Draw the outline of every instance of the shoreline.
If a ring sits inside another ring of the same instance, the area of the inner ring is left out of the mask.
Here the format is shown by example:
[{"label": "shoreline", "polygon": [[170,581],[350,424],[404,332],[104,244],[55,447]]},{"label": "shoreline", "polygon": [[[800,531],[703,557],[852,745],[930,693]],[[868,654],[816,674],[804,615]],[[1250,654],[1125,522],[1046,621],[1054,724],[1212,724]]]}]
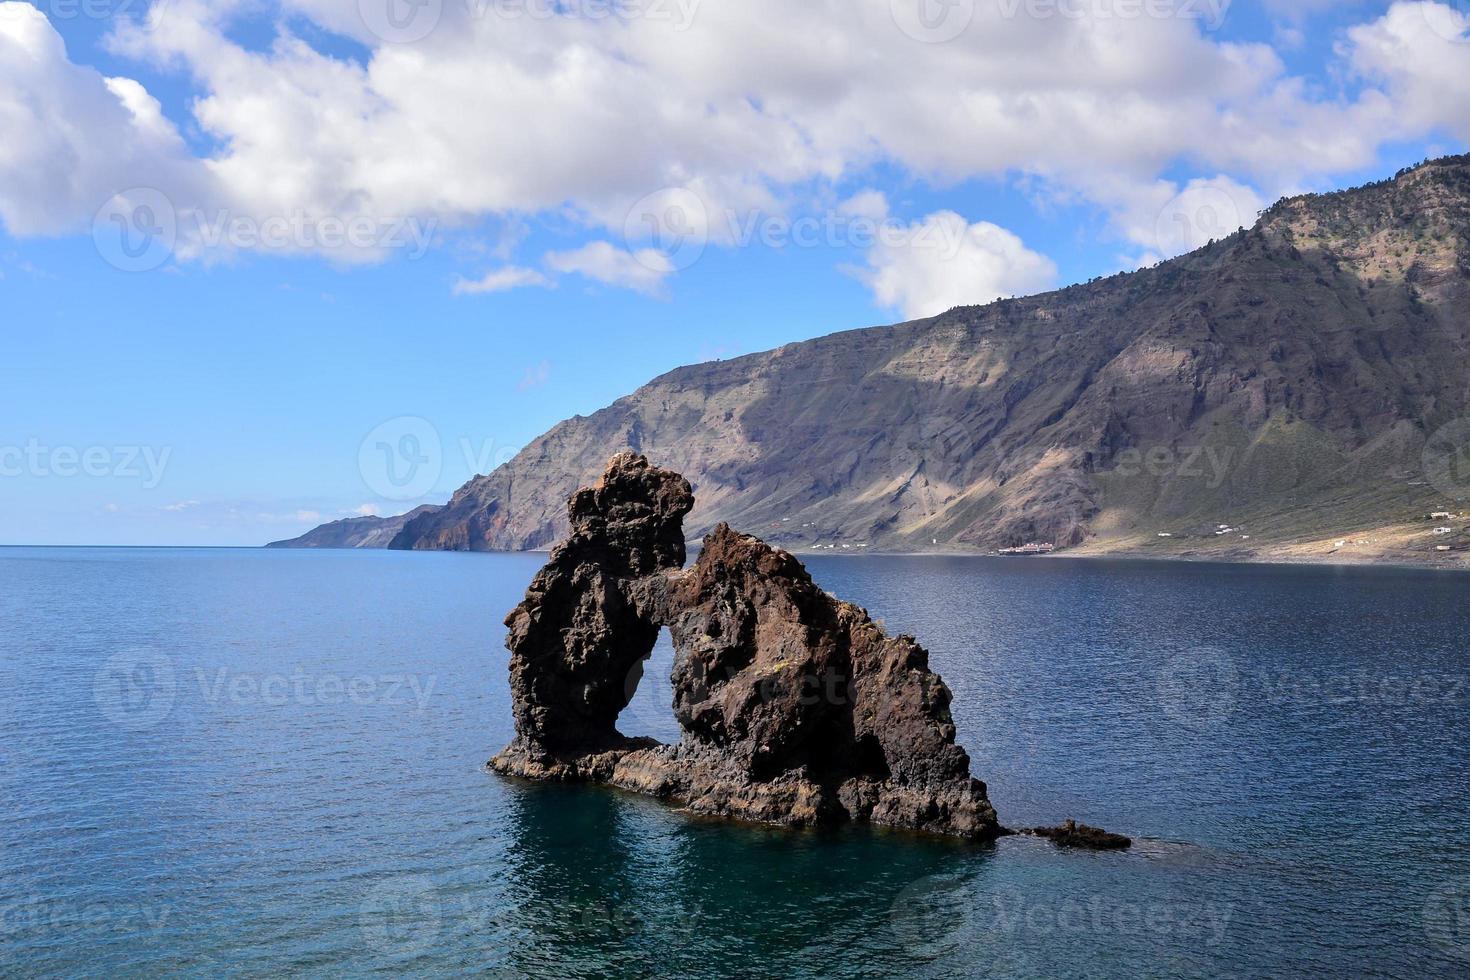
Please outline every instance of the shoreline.
[{"label": "shoreline", "polygon": [[865,550],[861,552],[820,550],[807,551],[782,548],[799,558],[824,557],[859,558],[864,557],[933,557],[1004,560],[1009,561],[1044,560],[1097,561],[1120,560],[1198,564],[1289,566],[1309,566],[1333,568],[1395,568],[1470,572],[1470,554],[1463,558],[1416,560],[1400,556],[1386,557],[1335,558],[1327,557],[1260,555],[1247,557],[1238,555],[1178,554],[1153,554],[1135,551],[1085,552],[1060,551],[1035,555],[1003,555],[996,552],[927,550],[915,551]]},{"label": "shoreline", "polygon": [[[1416,559],[1400,555],[1376,557],[1261,555],[1213,555],[1201,553],[1160,554],[1129,550],[1107,551],[1062,551],[1033,555],[1005,555],[992,551],[942,550],[897,551],[872,549],[854,550],[803,550],[771,545],[800,558],[954,558],[1016,561],[1037,560],[1101,561],[1118,560],[1170,563],[1230,565],[1305,566],[1332,568],[1395,568],[1470,573],[1470,552],[1455,552],[1456,557]],[[386,548],[268,548],[258,545],[0,544],[0,550],[44,549],[53,550],[107,549],[116,550],[165,550],[266,551],[316,553],[329,552],[388,552]],[[441,549],[410,552],[418,554],[464,554],[549,555],[549,549],[530,549],[522,551],[460,551]],[[689,542],[690,554],[698,552],[698,542]]]}]

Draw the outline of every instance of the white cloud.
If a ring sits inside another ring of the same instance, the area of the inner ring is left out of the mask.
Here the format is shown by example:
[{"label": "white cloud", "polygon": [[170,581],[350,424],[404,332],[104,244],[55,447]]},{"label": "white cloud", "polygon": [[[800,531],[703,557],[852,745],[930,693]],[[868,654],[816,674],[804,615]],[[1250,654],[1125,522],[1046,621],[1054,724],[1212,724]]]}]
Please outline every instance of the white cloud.
[{"label": "white cloud", "polygon": [[[698,5],[691,20],[502,17],[495,3],[427,4],[414,9],[441,12],[437,27],[416,43],[385,44],[367,30],[357,2],[285,0],[286,10],[367,45],[363,63],[326,56],[285,27],[265,50],[250,50],[233,40],[233,19],[249,6],[234,0],[170,0],[166,17],[121,24],[113,38],[114,53],[185,72],[199,91],[188,119],[169,121],[139,84],[74,65],[43,15],[27,4],[0,2],[0,124],[0,218],[14,235],[82,229],[109,195],[133,186],[158,187],[188,220],[202,214],[290,218],[315,229],[330,221],[432,219],[448,227],[493,215],[513,222],[542,213],[562,213],[619,242],[634,204],[668,188],[689,188],[716,214],[777,206],[799,186],[863,178],[874,164],[891,165],[903,176],[940,182],[1021,174],[1106,209],[1133,243],[1164,172],[1221,175],[1265,198],[1373,164],[1385,142],[1470,131],[1466,61],[1470,48],[1447,40],[1464,17],[1443,4],[1396,3],[1381,17],[1350,31],[1324,76],[1344,83],[1329,89],[1291,75],[1270,46],[1218,40],[1188,17],[1103,17],[1084,3],[1081,17],[1005,16],[1004,5],[976,4],[974,22],[950,43],[923,45],[896,28],[889,0],[859,0],[845,5],[763,0]],[[657,240],[595,244],[550,258],[589,278],[654,294],[671,270],[647,258]],[[290,251],[376,259],[384,247],[336,248],[312,239],[292,242]],[[173,123],[196,128],[218,148],[205,158],[189,154]],[[188,258],[218,249],[181,230],[180,254]],[[1320,8],[1322,0],[1274,0],[1278,11]],[[868,212],[881,203],[870,191],[847,202]]]},{"label": "white cloud", "polygon": [[1306,34],[1301,28],[1290,24],[1277,24],[1273,33],[1274,43],[1278,50],[1293,51],[1300,50],[1306,41]]},{"label": "white cloud", "polygon": [[1050,259],[1029,249],[1015,234],[988,222],[970,223],[954,212],[940,211],[904,229],[902,234],[886,235],[868,254],[869,269],[859,272],[880,304],[900,310],[906,318],[913,319],[936,315],[956,306],[987,303],[999,297],[1037,292],[1055,284],[1057,269]]},{"label": "white cloud", "polygon": [[518,385],[518,390],[525,391],[538,387],[544,386],[549,380],[551,372],[551,365],[549,361],[543,360],[537,365],[527,369]]},{"label": "white cloud", "polygon": [[622,249],[606,241],[594,241],[576,250],[546,253],[544,260],[548,267],[562,274],[574,273],[605,284],[650,295],[659,295],[666,277],[674,271],[673,264],[664,253],[652,248],[633,251]]},{"label": "white cloud", "polygon": [[1240,229],[1254,226],[1262,209],[1269,203],[1252,188],[1223,175],[1210,178],[1195,178],[1183,186],[1167,181],[1121,187],[1115,191],[1114,222],[1127,240],[1145,250],[1139,264],[1152,264],[1161,259],[1192,251],[1212,241],[1224,238]]},{"label": "white cloud", "polygon": [[379,512],[378,506],[370,503],[365,503],[347,513],[361,517],[373,517],[378,516]]},{"label": "white cloud", "polygon": [[544,288],[552,286],[553,282],[537,270],[518,266],[505,266],[488,272],[478,280],[467,280],[462,278],[456,281],[453,289],[454,295],[466,295],[490,293],[512,290],[527,287],[539,287]]},{"label": "white cloud", "polygon": [[0,131],[6,135],[0,143],[0,217],[11,234],[23,236],[74,232],[84,229],[100,207],[117,192],[133,186],[166,183],[188,193],[202,192],[206,173],[188,155],[175,129],[163,117],[159,105],[137,82],[123,78],[105,78],[94,69],[72,65],[60,37],[40,10],[26,3],[0,2]]},{"label": "white cloud", "polygon": [[1381,20],[1351,29],[1343,51],[1359,74],[1382,83],[1395,114],[1394,133],[1405,134],[1441,128],[1463,141],[1470,141],[1470,9],[1461,4],[1458,10],[1439,3],[1396,4]]},{"label": "white cloud", "polygon": [[838,208],[839,213],[846,216],[863,218],[876,222],[882,222],[888,218],[890,211],[888,200],[884,193],[875,189],[866,189],[841,202]]},{"label": "white cloud", "polygon": [[164,505],[162,509],[168,512],[183,512],[200,506],[201,502],[197,500],[187,500]]}]

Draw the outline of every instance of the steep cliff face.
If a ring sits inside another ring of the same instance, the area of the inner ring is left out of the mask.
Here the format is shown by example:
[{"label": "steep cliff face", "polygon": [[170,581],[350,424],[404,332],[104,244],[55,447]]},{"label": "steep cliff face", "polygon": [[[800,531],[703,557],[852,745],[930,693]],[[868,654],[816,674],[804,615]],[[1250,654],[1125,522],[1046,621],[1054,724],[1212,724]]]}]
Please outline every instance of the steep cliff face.
[{"label": "steep cliff face", "polygon": [[301,537],[270,543],[267,548],[319,549],[364,548],[387,548],[408,522],[418,517],[434,513],[440,508],[433,505],[424,505],[405,514],[386,518],[370,516],[344,519],[319,526]]},{"label": "steep cliff face", "polygon": [[627,447],[682,470],[699,498],[687,526],[695,536],[727,521],[794,550],[847,546],[890,550],[987,549],[1035,541],[1063,546],[1159,542],[1159,533],[1211,542],[1220,523],[1249,525],[1252,547],[1387,525],[1450,504],[1461,488],[1423,477],[1426,439],[1470,410],[1470,157],[1429,163],[1364,189],[1281,201],[1253,228],[1169,263],[1040,296],[954,310],[929,320],[842,333],[742,358],[675,370],[592,416],[563,421],[498,470],[464,485],[444,509],[409,520],[391,546],[409,549],[516,550],[547,547],[568,530],[560,501],[595,477],[608,454]]}]

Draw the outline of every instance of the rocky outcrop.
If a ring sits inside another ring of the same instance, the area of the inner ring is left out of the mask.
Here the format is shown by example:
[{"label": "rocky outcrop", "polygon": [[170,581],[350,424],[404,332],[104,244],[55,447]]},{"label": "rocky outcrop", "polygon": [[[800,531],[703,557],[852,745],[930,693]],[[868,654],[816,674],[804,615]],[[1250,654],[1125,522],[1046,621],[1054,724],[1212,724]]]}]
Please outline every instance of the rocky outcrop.
[{"label": "rocky outcrop", "polygon": [[570,535],[534,579],[524,601],[507,618],[510,671],[517,740],[501,759],[522,759],[519,768],[525,776],[592,777],[600,756],[632,745],[616,731],[617,716],[628,703],[661,628],[662,573],[680,570],[686,557],[681,521],[694,504],[691,488],[681,476],[648,466],[647,460],[627,453],[614,457],[599,485],[579,490],[569,502]]},{"label": "rocky outcrop", "polygon": [[1046,828],[1034,828],[1021,831],[1025,835],[1045,838],[1062,847],[1092,850],[1119,850],[1131,848],[1132,842],[1131,838],[1079,823],[1073,820],[1068,820],[1059,826]]},{"label": "rocky outcrop", "polygon": [[436,505],[423,505],[404,514],[391,517],[368,516],[344,519],[322,525],[297,538],[269,543],[265,547],[275,549],[337,549],[386,548],[408,523],[418,518],[430,516],[442,509]]},{"label": "rocky outcrop", "polygon": [[[524,601],[507,619],[517,738],[490,765],[501,773],[541,779],[580,779],[606,783],[673,801],[695,812],[771,823],[810,826],[854,821],[987,840],[1002,833],[982,782],[971,777],[969,757],[956,742],[948,688],[929,668],[927,653],[911,636],[888,637],[863,609],[822,592],[794,556],[721,524],[707,537],[697,562],[685,571],[682,520],[694,503],[687,481],[629,452],[614,457],[600,483],[573,496],[568,513],[573,532],[536,577]],[[673,677],[674,709],[683,737],[675,746],[625,738],[616,729],[617,714],[629,703],[661,627],[669,627],[677,653]]]}]

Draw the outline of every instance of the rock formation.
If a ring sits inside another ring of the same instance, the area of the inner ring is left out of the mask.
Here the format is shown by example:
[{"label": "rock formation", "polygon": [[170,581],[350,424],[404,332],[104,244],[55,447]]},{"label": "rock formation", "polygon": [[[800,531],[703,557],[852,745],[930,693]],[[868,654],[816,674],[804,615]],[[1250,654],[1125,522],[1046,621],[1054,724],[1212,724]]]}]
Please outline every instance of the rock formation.
[{"label": "rock formation", "polygon": [[[693,812],[807,827],[853,821],[981,839],[1003,834],[982,782],[971,777],[968,755],[956,742],[948,688],[929,668],[927,652],[911,637],[889,637],[863,610],[820,591],[794,556],[720,524],[707,538],[696,564],[684,571],[683,519],[694,503],[688,482],[630,452],[613,457],[599,485],[576,492],[570,503],[571,538],[555,549],[522,603],[506,620],[517,738],[490,765],[501,773],[541,779],[579,779],[606,783],[679,803]],[[682,740],[674,746],[623,737],[616,729],[617,715],[628,703],[662,626],[670,628],[677,654],[673,683]]]},{"label": "rock formation", "polygon": [[694,504],[690,485],[681,476],[651,467],[645,459],[626,453],[613,457],[600,484],[579,490],[570,500],[571,537],[553,551],[548,564],[535,576],[524,602],[507,617],[511,682],[517,739],[497,760],[497,767],[532,777],[607,778],[606,767],[629,748],[642,744],[624,738],[616,729],[616,719],[630,699],[658,636],[665,575],[680,570],[686,557],[681,521]]},{"label": "rock formation", "polygon": [[1131,838],[1079,823],[1069,819],[1057,827],[1027,829],[1019,832],[1026,835],[1045,838],[1062,847],[1092,850],[1120,850],[1129,848],[1132,844]]}]

